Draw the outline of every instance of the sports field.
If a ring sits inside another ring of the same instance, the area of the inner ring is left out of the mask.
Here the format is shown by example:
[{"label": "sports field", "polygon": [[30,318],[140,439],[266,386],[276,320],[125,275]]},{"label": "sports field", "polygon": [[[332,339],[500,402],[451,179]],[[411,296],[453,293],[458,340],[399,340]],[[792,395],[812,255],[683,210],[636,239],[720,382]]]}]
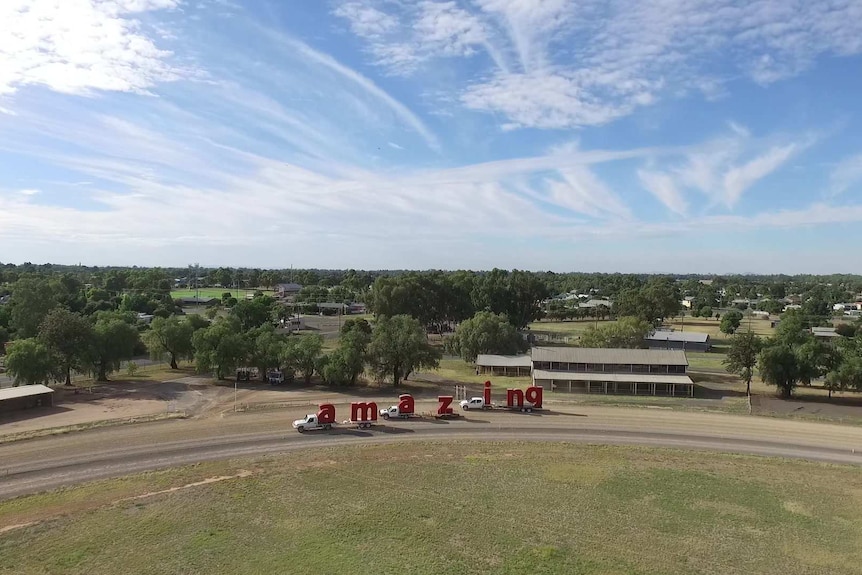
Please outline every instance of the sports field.
[{"label": "sports field", "polygon": [[227,288],[202,288],[198,290],[179,289],[171,291],[171,297],[175,299],[196,297],[221,299],[224,293],[231,293],[233,297],[240,299],[246,297],[246,294],[252,294],[257,291],[261,291],[265,294],[273,296],[275,292],[270,290],[256,289],[248,289],[238,290]]},{"label": "sports field", "polygon": [[[0,503],[0,573],[30,574],[319,573],[505,573],[628,574],[749,573],[790,575],[859,573],[862,562],[862,476],[856,468],[750,457],[649,449],[529,443],[413,443],[329,448],[251,461],[219,462],[132,477]],[[3,532],[5,526],[32,523]]]}]

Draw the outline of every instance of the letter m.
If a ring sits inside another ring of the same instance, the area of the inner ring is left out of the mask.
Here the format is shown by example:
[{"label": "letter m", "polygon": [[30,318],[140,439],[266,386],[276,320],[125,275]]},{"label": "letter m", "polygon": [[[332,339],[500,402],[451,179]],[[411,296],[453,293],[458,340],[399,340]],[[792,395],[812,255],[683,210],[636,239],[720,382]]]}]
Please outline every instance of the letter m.
[{"label": "letter m", "polygon": [[377,421],[378,409],[376,402],[353,402],[351,405],[351,421]]}]

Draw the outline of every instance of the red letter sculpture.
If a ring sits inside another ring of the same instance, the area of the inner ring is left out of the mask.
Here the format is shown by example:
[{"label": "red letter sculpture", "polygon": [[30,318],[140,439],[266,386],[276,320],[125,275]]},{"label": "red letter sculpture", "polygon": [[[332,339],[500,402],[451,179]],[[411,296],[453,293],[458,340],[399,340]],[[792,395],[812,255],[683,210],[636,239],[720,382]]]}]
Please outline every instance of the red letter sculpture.
[{"label": "red letter sculpture", "polygon": [[453,400],[453,396],[438,396],[439,406],[437,412],[437,414],[441,416],[446,415],[452,415],[454,410],[450,406]]},{"label": "red letter sculpture", "polygon": [[400,394],[399,397],[398,409],[400,413],[405,415],[409,414],[413,414],[415,409],[415,405],[414,398],[409,394]]},{"label": "red letter sculpture", "polygon": [[524,403],[524,392],[519,389],[507,389],[507,407],[511,408],[516,407],[523,407]]},{"label": "red letter sculpture", "polygon": [[374,402],[353,402],[351,405],[351,421],[377,421],[378,411],[377,404]]},{"label": "red letter sculpture", "polygon": [[534,408],[542,408],[543,388],[536,386],[532,386],[527,388],[525,396],[527,401],[532,404]]},{"label": "red letter sculpture", "polygon": [[484,402],[486,406],[491,406],[491,382],[487,380],[484,384],[484,389],[483,394]]},{"label": "red letter sculpture", "polygon": [[319,423],[324,424],[335,423],[335,414],[336,414],[334,405],[330,404],[319,404],[319,410],[317,413],[317,418]]}]

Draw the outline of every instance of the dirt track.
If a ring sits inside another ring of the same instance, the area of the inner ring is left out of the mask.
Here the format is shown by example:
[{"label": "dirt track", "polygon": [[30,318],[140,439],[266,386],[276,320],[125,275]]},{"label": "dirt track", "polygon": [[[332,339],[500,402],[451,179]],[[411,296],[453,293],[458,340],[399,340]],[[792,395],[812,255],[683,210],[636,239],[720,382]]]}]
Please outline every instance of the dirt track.
[{"label": "dirt track", "polygon": [[[207,460],[243,457],[339,444],[458,439],[493,440],[533,440],[623,444],[725,451],[769,456],[792,457],[835,463],[862,465],[862,428],[767,418],[698,413],[682,413],[663,410],[576,406],[553,406],[552,411],[540,415],[502,412],[470,412],[460,420],[442,422],[429,418],[413,421],[383,422],[372,430],[338,429],[328,432],[298,434],[290,428],[290,422],[309,409],[302,407],[274,411],[242,413],[195,420],[178,420],[101,429],[0,445],[0,499],[88,481]],[[418,403],[417,411],[430,411],[432,403]],[[346,405],[337,405],[340,418],[346,413]]]}]

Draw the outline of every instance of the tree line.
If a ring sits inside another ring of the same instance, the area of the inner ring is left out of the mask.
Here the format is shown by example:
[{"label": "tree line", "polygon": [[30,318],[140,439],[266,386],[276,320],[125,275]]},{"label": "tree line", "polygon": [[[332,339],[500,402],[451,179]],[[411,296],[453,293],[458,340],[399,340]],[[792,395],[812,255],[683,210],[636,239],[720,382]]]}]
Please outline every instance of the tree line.
[{"label": "tree line", "polygon": [[730,345],[724,364],[728,371],[739,375],[746,382],[746,391],[749,395],[751,382],[758,372],[763,382],[776,387],[782,397],[789,398],[798,385],[810,385],[813,380],[822,378],[830,396],[836,391],[862,391],[862,325],[845,324],[842,335],[829,341],[820,340],[811,333],[804,313],[794,310],[784,314],[772,337],[763,338],[748,330],[739,331],[730,338]]},{"label": "tree line", "polygon": [[367,369],[380,381],[388,380],[397,385],[416,369],[437,367],[441,353],[428,343],[425,330],[418,320],[406,315],[380,316],[373,329],[365,319],[344,321],[336,350],[324,354],[322,337],[318,335],[291,335],[275,326],[283,308],[270,296],[257,296],[250,300],[241,300],[224,313],[211,320],[199,315],[154,317],[149,325],[142,324],[135,313],[124,311],[98,311],[90,315],[57,306],[45,312],[28,337],[16,339],[8,346],[5,363],[16,385],[57,382],[71,385],[73,372],[87,373],[99,381],[107,381],[109,375],[119,370],[121,363],[147,351],[153,359],[169,362],[171,369],[178,369],[181,361],[193,361],[199,373],[212,373],[217,380],[231,377],[240,367],[256,367],[263,381],[271,370],[298,374],[309,384],[316,373],[328,384],[353,386]]}]

